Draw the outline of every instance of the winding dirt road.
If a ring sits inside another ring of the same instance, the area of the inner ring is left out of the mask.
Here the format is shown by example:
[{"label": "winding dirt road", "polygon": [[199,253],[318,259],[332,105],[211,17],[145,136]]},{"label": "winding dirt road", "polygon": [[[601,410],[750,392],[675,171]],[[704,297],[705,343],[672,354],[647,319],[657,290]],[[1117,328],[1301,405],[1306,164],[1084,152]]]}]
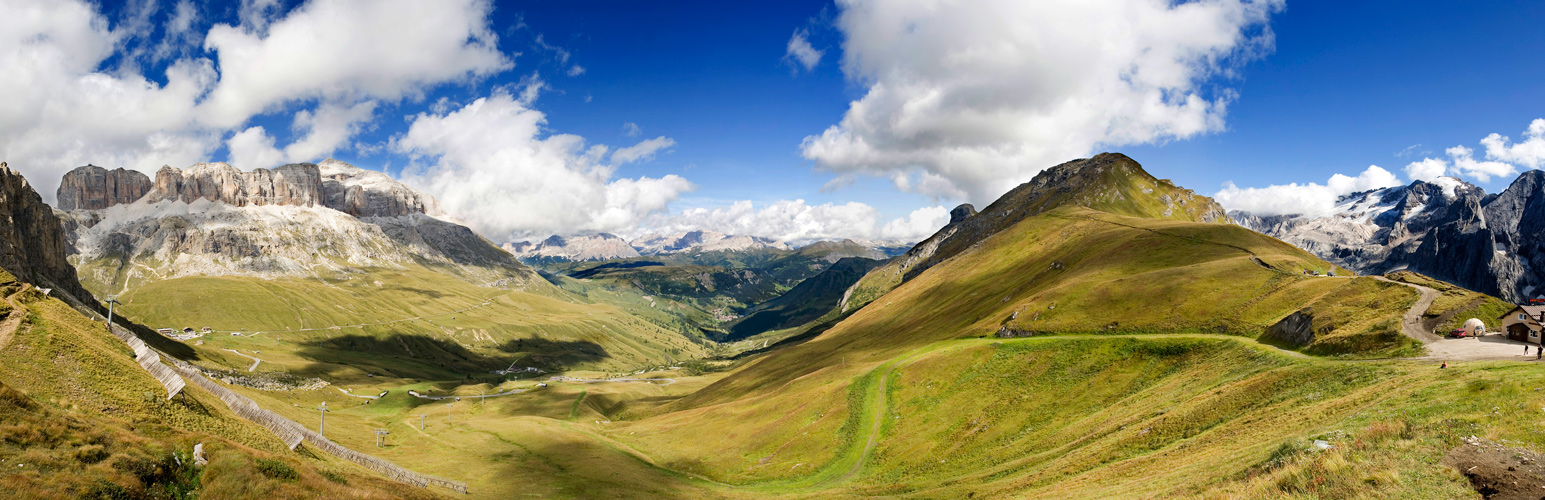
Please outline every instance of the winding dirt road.
[{"label": "winding dirt road", "polygon": [[1439,296],[1440,292],[1425,286],[1391,280],[1382,276],[1368,276],[1376,280],[1410,287],[1418,291],[1420,295],[1418,300],[1405,314],[1402,319],[1402,333],[1425,344],[1430,344],[1444,339],[1423,327],[1421,318]]}]

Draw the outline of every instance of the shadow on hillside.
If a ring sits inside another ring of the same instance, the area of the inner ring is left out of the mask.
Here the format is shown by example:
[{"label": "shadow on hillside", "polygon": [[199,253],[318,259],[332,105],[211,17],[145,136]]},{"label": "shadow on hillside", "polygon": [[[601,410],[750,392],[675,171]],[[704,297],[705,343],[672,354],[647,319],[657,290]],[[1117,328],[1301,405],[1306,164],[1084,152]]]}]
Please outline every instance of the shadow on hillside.
[{"label": "shadow on hillside", "polygon": [[474,378],[495,377],[489,372],[512,367],[535,367],[549,372],[565,370],[582,363],[599,361],[610,356],[603,347],[593,342],[585,341],[566,342],[535,338],[512,340],[494,349],[486,351],[471,350],[456,342],[422,335],[395,334],[387,336],[347,335],[303,343],[296,353],[315,362],[295,371],[296,375],[318,377],[334,377],[338,371],[353,368],[371,373],[423,379]]},{"label": "shadow on hillside", "polygon": [[501,352],[510,354],[523,366],[532,366],[550,371],[556,371],[584,363],[597,362],[610,356],[601,345],[588,341],[557,341],[534,337],[530,338],[510,340],[497,348]]},{"label": "shadow on hillside", "polygon": [[393,285],[389,287],[390,290],[406,292],[430,298],[436,299],[444,297],[446,295],[439,291],[420,288],[397,285]]}]

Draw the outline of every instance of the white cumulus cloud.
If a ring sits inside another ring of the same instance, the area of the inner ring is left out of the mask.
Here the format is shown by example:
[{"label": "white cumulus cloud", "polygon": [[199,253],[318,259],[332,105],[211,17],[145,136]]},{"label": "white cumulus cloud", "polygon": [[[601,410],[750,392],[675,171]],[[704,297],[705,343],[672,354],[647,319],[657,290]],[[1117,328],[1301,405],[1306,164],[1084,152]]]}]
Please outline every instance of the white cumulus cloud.
[{"label": "white cumulus cloud", "polygon": [[852,102],[841,122],[803,141],[800,151],[820,168],[841,175],[856,173],[892,178],[902,190],[985,203],[1049,166],[1091,153],[1097,147],[1165,141],[1221,130],[1232,90],[1205,91],[1202,84],[1271,48],[1268,18],[1284,4],[1279,0],[1214,0],[1191,2],[1160,0],[982,0],[977,2],[841,0],[837,26],[845,35],[842,68],[848,77],[868,88],[863,98]]},{"label": "white cumulus cloud", "polygon": [[1241,188],[1230,182],[1220,191],[1213,195],[1214,199],[1228,210],[1242,210],[1257,215],[1310,215],[1328,212],[1334,208],[1339,197],[1352,193],[1403,185],[1393,173],[1377,166],[1370,166],[1356,177],[1339,174],[1332,175],[1325,184],[1314,183],[1277,185],[1261,188]]},{"label": "white cumulus cloud", "polygon": [[[1440,176],[1458,177],[1463,176],[1472,178],[1480,182],[1488,182],[1494,177],[1505,178],[1518,174],[1518,169],[1513,164],[1497,161],[1483,161],[1475,159],[1474,150],[1465,146],[1455,146],[1445,150],[1447,159],[1428,157],[1407,165],[1405,169],[1407,176],[1413,180],[1431,181]],[[1496,133],[1486,139],[1492,139]]]},{"label": "white cumulus cloud", "polygon": [[[403,173],[403,180],[422,187],[439,199],[444,210],[494,239],[518,239],[555,233],[628,232],[649,214],[665,211],[670,202],[695,187],[685,179],[672,174],[658,178],[612,179],[616,164],[606,162],[608,147],[601,145],[588,146],[580,136],[545,132],[546,114],[530,107],[542,82],[532,79],[519,97],[502,91],[446,113],[422,113],[414,117],[408,131],[392,139],[390,148],[413,158],[416,165]],[[624,148],[618,152],[639,148],[620,159],[637,159],[673,143],[664,137],[643,142],[655,146]]]},{"label": "white cumulus cloud", "polygon": [[611,154],[611,161],[615,164],[620,165],[645,160],[652,159],[656,153],[674,146],[675,140],[663,136],[642,141],[632,146],[618,149]]},{"label": "white cumulus cloud", "polygon": [[[90,3],[78,0],[0,0],[0,146],[0,157],[27,175],[48,201],[63,172],[86,163],[152,172],[163,164],[183,166],[208,159],[223,143],[231,147],[233,162],[262,164],[288,160],[314,160],[344,145],[372,118],[378,103],[419,96],[428,85],[483,77],[513,67],[509,58],[496,49],[497,39],[488,22],[492,6],[487,0],[412,1],[310,0],[280,17],[280,3],[272,0],[246,0],[239,7],[241,26],[217,25],[202,33],[197,5],[184,1],[172,5],[162,42],[146,40],[156,2],[145,2],[126,14],[118,29]],[[246,126],[254,115],[294,108],[294,129],[302,137],[281,148],[264,129]],[[177,57],[157,79],[140,73],[139,61]],[[184,42],[201,39],[206,52],[184,50]]]},{"label": "white cumulus cloud", "polygon": [[1446,175],[1448,167],[1447,162],[1441,159],[1429,158],[1428,158],[1408,164],[1404,169],[1409,179],[1431,182],[1437,178]]},{"label": "white cumulus cloud", "polygon": [[824,55],[823,51],[815,49],[808,40],[808,29],[801,28],[795,31],[788,42],[786,48],[785,60],[795,65],[796,69],[802,68],[806,71],[811,71],[817,66]]},{"label": "white cumulus cloud", "polygon": [[1512,143],[1509,137],[1493,133],[1482,139],[1481,143],[1485,148],[1486,158],[1521,165],[1532,168],[1545,168],[1545,119],[1534,119],[1524,134],[1524,140],[1517,143]]},{"label": "white cumulus cloud", "polygon": [[229,127],[286,102],[308,98],[343,100],[374,98],[390,100],[417,94],[424,85],[505,71],[514,63],[497,49],[497,37],[489,24],[490,3],[477,0],[426,2],[413,0],[312,0],[267,27],[266,34],[243,26],[215,25],[206,36],[205,48],[215,51],[222,78],[201,106],[202,118],[214,126]]}]

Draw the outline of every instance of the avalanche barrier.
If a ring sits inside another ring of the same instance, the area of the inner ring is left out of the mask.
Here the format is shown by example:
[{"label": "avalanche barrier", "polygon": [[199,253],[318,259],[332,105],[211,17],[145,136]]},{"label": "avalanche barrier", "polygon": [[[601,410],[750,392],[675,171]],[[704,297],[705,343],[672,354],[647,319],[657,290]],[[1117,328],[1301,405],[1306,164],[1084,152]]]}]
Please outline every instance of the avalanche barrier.
[{"label": "avalanche barrier", "polygon": [[168,393],[167,400],[179,394],[186,384],[183,379],[162,363],[159,353],[149,348],[142,340],[132,333],[115,325],[110,325],[110,332],[131,347],[136,356],[137,363],[162,384]]},{"label": "avalanche barrier", "polygon": [[414,472],[386,460],[358,452],[338,444],[273,411],[262,409],[254,401],[204,377],[198,368],[178,360],[171,360],[179,373],[201,388],[217,396],[235,413],[241,417],[259,424],[270,430],[292,449],[300,445],[303,441],[318,449],[340,458],[351,461],[394,480],[419,487],[438,486],[465,494],[468,490],[465,483]]}]

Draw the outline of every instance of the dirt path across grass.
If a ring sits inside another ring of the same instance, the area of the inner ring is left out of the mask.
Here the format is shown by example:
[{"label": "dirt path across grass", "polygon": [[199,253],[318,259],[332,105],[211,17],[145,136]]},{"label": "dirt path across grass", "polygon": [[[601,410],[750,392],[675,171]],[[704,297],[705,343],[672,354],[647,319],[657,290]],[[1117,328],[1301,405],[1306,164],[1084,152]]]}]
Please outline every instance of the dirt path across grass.
[{"label": "dirt path across grass", "polygon": [[15,297],[31,288],[31,284],[24,284],[20,290],[4,299],[13,307],[3,321],[0,321],[0,350],[8,346],[26,313],[26,309],[15,302]]},{"label": "dirt path across grass", "polygon": [[249,372],[254,372],[259,365],[262,361],[258,358],[249,355],[243,354],[238,351],[234,349],[224,349],[239,356],[245,357],[253,360],[253,363],[248,369]]}]

